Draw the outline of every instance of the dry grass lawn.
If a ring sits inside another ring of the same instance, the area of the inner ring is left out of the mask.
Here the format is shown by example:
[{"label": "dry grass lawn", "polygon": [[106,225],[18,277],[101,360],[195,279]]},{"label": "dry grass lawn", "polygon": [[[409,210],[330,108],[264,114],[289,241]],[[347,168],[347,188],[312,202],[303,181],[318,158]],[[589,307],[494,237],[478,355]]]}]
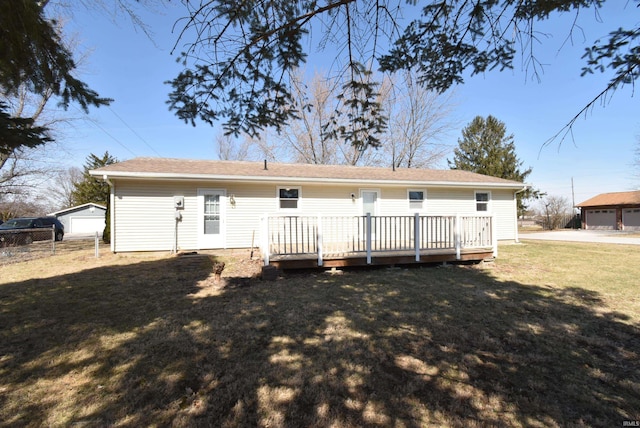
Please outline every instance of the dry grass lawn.
[{"label": "dry grass lawn", "polygon": [[44,259],[0,266],[0,426],[160,426],[271,427],[316,426],[330,427],[519,426],[621,426],[623,422],[640,420],[640,248],[632,246],[533,242],[500,247],[500,258],[493,264],[472,267],[388,268],[329,273],[316,271],[288,273],[272,283],[250,276],[259,267],[243,252],[217,255],[228,264],[218,285],[211,274],[213,257],[174,257],[166,255],[111,255],[102,250],[102,258],[95,260],[91,244]]}]

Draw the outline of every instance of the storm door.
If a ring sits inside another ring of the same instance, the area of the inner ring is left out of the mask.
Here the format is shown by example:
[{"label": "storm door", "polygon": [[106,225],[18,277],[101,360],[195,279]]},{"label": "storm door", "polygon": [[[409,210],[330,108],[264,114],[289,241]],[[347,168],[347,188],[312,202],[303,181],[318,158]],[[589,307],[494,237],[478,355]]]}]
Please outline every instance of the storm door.
[{"label": "storm door", "polygon": [[212,248],[225,248],[225,213],[226,191],[223,189],[198,189],[198,238],[199,248],[203,249]]}]

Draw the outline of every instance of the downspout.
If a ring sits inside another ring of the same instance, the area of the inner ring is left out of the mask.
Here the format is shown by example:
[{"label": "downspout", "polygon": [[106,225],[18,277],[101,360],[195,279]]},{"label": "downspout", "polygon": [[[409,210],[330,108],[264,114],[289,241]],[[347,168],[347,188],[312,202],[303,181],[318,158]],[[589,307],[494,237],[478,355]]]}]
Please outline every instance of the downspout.
[{"label": "downspout", "polygon": [[530,185],[525,184],[523,188],[514,192],[514,200],[516,216],[515,219],[515,242],[517,243],[521,242],[519,241],[518,226],[518,217],[517,194],[523,192],[529,188],[530,188]]},{"label": "downspout", "polygon": [[115,253],[115,208],[115,184],[108,178],[107,174],[103,174],[103,179],[110,187],[109,206],[110,210],[110,218],[109,220],[110,224],[110,249],[112,253]]}]

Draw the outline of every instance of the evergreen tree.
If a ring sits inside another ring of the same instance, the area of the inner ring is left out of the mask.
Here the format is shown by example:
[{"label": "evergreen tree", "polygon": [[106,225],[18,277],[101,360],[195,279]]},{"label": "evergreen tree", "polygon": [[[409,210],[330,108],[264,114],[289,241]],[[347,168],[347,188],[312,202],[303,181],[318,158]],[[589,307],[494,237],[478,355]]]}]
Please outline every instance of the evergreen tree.
[{"label": "evergreen tree", "polygon": [[91,153],[85,161],[82,180],[74,184],[74,189],[72,193],[72,198],[75,204],[79,205],[87,203],[95,203],[107,206],[106,219],[106,225],[103,234],[103,242],[110,243],[110,218],[111,214],[110,203],[110,185],[104,181],[89,174],[89,171],[95,169],[109,165],[117,162],[117,159],[112,156],[106,151],[101,158]]},{"label": "evergreen tree", "polygon": [[72,195],[73,200],[76,205],[88,203],[94,203],[104,205],[108,204],[110,192],[110,186],[104,181],[89,174],[89,170],[97,169],[117,162],[117,159],[110,155],[107,150],[101,158],[91,153],[86,160],[83,169],[83,176],[82,180],[76,183]]},{"label": "evergreen tree", "polygon": [[[90,106],[98,106],[108,105],[111,100],[101,97],[85,83],[73,76],[77,68],[72,52],[64,45],[57,21],[47,18],[44,9],[49,1],[23,0],[0,1],[0,93],[2,97],[15,96],[21,88],[26,88],[30,93],[37,94],[50,93],[58,97],[61,106],[67,109],[72,101],[79,105],[86,113]],[[0,155],[10,153],[21,147],[34,147],[51,141],[47,127],[37,126],[20,118],[11,116],[8,104],[1,101],[0,107]]]},{"label": "evergreen tree", "polygon": [[[532,167],[522,170],[523,162],[519,160],[516,154],[513,134],[507,135],[506,124],[490,115],[486,119],[478,115],[462,131],[462,139],[457,140],[459,145],[454,151],[454,160],[448,160],[449,168],[458,169],[525,183],[526,179],[532,171]],[[518,211],[520,215],[526,208],[522,200],[538,197],[540,191],[530,189],[518,194]]]}]

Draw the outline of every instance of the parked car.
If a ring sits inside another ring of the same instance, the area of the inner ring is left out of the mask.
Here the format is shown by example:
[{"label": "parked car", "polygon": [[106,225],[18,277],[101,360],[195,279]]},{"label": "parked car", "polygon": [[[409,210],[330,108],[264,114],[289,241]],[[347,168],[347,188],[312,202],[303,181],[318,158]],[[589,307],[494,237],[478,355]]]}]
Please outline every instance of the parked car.
[{"label": "parked car", "polygon": [[[8,220],[0,225],[0,245],[21,244],[29,244],[34,241],[44,240],[48,240],[52,237],[49,231],[53,228],[56,241],[62,241],[64,236],[64,227],[62,223],[54,217],[32,217],[28,218],[17,218]],[[33,229],[49,229],[39,231]]]}]

